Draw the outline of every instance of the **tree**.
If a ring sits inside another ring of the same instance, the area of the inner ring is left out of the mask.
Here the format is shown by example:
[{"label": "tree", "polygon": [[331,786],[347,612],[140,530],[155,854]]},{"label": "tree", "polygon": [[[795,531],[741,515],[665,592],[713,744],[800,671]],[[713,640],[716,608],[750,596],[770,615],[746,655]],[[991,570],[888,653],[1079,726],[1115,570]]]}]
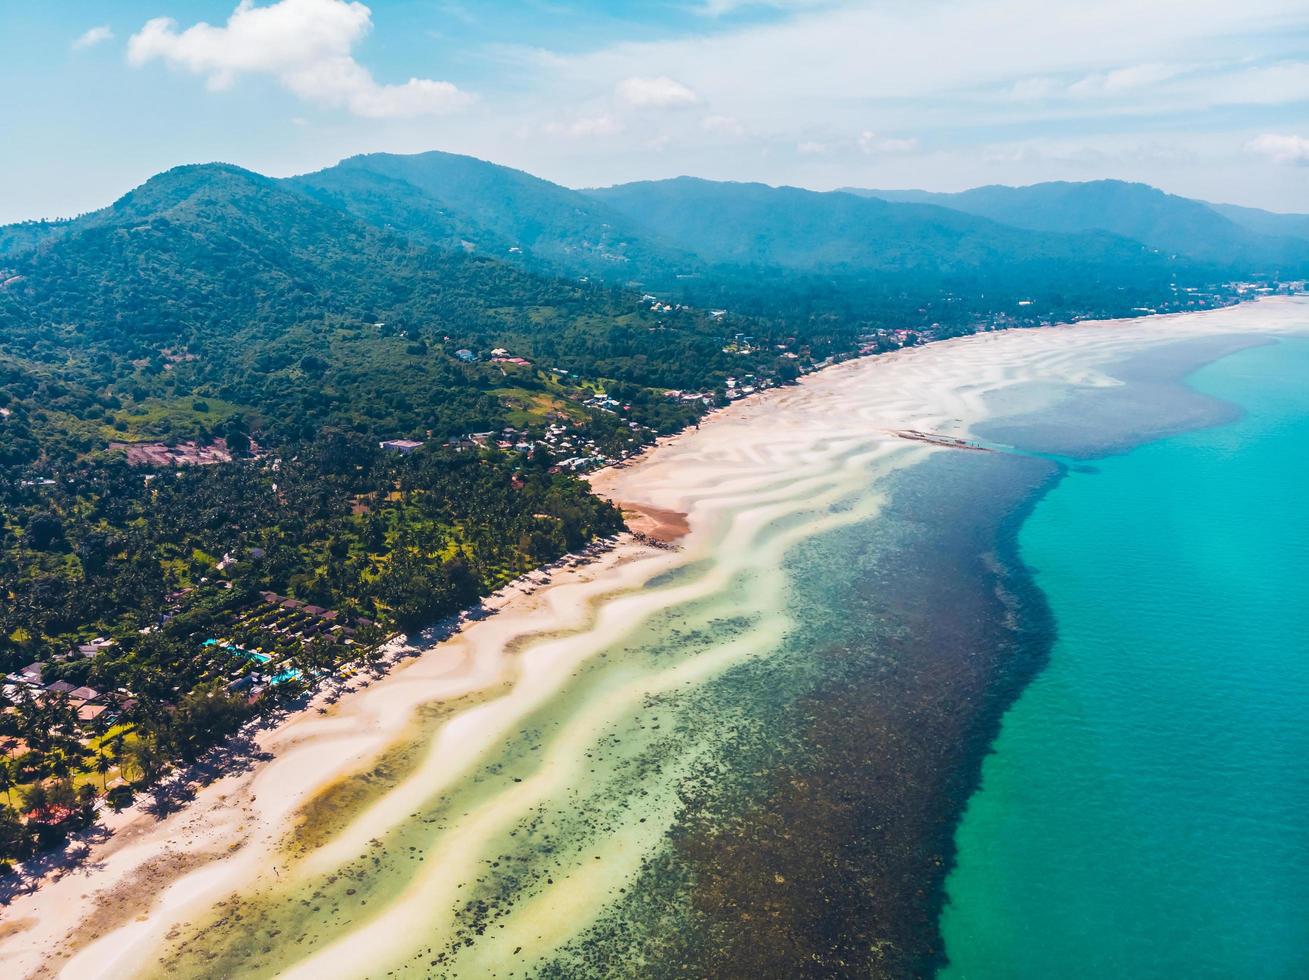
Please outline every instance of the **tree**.
[{"label": "tree", "polygon": [[45,551],[51,549],[54,544],[64,541],[65,531],[63,523],[56,514],[44,512],[33,515],[28,521],[25,538],[27,546],[38,551]]},{"label": "tree", "polygon": [[148,785],[153,784],[161,773],[163,761],[154,736],[143,736],[134,746],[131,753],[134,764],[140,774],[142,782]]},{"label": "tree", "polygon": [[94,770],[102,776],[102,790],[107,791],[107,773],[113,768],[114,762],[105,751],[103,747],[97,753],[94,762]]},{"label": "tree", "polygon": [[46,755],[45,766],[48,774],[56,780],[65,780],[69,778],[73,769],[73,762],[63,749],[57,749]]},{"label": "tree", "polygon": [[69,778],[55,780],[48,788],[48,805],[71,808],[77,803],[76,793]]},{"label": "tree", "polygon": [[133,801],[133,789],[128,785],[122,782],[109,790],[106,797],[107,801],[117,814]]},{"label": "tree", "polygon": [[[22,858],[30,849],[30,834],[16,812],[10,806],[1,806],[0,811],[0,859]],[[0,862],[0,871],[8,871],[7,862]]]},{"label": "tree", "polygon": [[0,760],[0,789],[6,793],[8,803],[12,806],[12,798],[13,790],[17,785],[17,775],[12,761],[6,758]]},{"label": "tree", "polygon": [[49,794],[44,784],[38,781],[27,788],[22,795],[23,806],[28,811],[39,811],[44,809],[50,802]]}]

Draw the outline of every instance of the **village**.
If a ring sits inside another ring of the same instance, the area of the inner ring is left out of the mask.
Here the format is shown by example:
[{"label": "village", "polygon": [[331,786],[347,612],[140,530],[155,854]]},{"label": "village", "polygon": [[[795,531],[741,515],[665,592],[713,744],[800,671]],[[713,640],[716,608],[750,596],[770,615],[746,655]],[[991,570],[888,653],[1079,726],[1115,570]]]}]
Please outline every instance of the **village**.
[{"label": "village", "polygon": [[[142,737],[141,722],[181,714],[189,693],[178,684],[174,701],[152,702],[124,685],[107,691],[52,675],[85,674],[83,667],[98,658],[113,658],[119,645],[114,639],[99,637],[75,646],[47,662],[30,663],[0,679],[0,789],[12,804],[16,792],[22,799],[24,824],[38,846],[47,846],[91,820],[100,797],[116,810],[130,803],[137,789],[149,786],[166,767],[165,753]],[[363,669],[376,667],[386,636],[375,623],[269,591],[234,601],[224,599],[236,591],[232,581],[217,579],[171,595],[168,609],[140,634],[165,637],[170,648],[191,650],[185,672],[199,681],[190,690],[221,691],[228,704],[253,717],[304,695],[330,679],[343,683]]]}]

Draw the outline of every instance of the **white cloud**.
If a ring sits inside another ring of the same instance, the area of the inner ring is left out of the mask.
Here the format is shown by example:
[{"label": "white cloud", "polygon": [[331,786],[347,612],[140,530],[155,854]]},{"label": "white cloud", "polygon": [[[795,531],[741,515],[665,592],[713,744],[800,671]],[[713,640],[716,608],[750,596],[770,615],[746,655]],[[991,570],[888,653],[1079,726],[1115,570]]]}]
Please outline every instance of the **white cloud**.
[{"label": "white cloud", "polygon": [[353,48],[371,29],[371,11],[363,3],[344,0],[283,0],[258,8],[252,0],[241,0],[224,27],[201,22],[182,31],[173,18],[152,18],[128,42],[128,60],[139,67],[157,59],[204,77],[210,90],[227,89],[242,75],[269,75],[302,100],[349,111],[359,117],[378,118],[413,116],[451,111],[467,105],[471,97],[450,82],[413,78],[402,84],[380,84],[352,55]]},{"label": "white cloud", "polygon": [[[1277,58],[1303,57],[1298,39],[1309,26],[1305,0],[1151,0],[1102,0],[1093,4],[1036,0],[953,0],[948,3],[839,3],[798,11],[785,19],[663,40],[625,41],[580,55],[541,54],[535,59],[543,75],[564,88],[600,87],[642,65],[648,75],[675,79],[720,113],[737,117],[755,134],[796,132],[815,124],[856,133],[860,124],[881,130],[1019,123],[1050,118],[1051,106],[1066,117],[1181,112],[1222,103],[1231,76],[1250,73],[1239,85],[1248,100],[1293,92],[1301,78],[1290,63],[1273,70]],[[1029,115],[1015,108],[1015,102],[1033,103]]]},{"label": "white cloud", "polygon": [[860,150],[866,154],[892,154],[912,152],[918,148],[918,140],[914,138],[901,138],[881,136],[871,131],[864,131],[860,136],[857,142]]},{"label": "white cloud", "polygon": [[703,117],[700,123],[701,129],[707,132],[739,137],[745,134],[745,128],[741,122],[734,117],[720,114],[714,114]]},{"label": "white cloud", "polygon": [[1022,102],[1035,102],[1059,99],[1103,100],[1129,96],[1173,79],[1184,72],[1184,67],[1177,65],[1148,63],[1114,68],[1109,70],[1076,75],[1071,80],[1045,76],[1023,78],[1014,83],[1006,93],[1011,100]]},{"label": "white cloud", "polygon": [[113,31],[106,25],[99,25],[89,29],[75,39],[71,44],[72,50],[83,50],[111,40],[114,36]]},{"label": "white cloud", "polygon": [[809,140],[798,143],[796,149],[799,154],[809,156],[826,154],[830,148],[826,144],[818,141]]},{"label": "white cloud", "polygon": [[547,134],[562,135],[575,138],[586,138],[613,135],[622,132],[624,127],[620,120],[607,113],[595,114],[597,115],[581,116],[567,124],[551,123],[545,125],[543,129]]},{"label": "white cloud", "polygon": [[1093,73],[1085,76],[1068,86],[1067,93],[1076,97],[1098,97],[1124,95],[1173,79],[1183,70],[1179,66],[1162,64],[1142,64],[1113,69],[1109,71]]},{"label": "white cloud", "polygon": [[791,9],[819,6],[832,2],[832,0],[705,0],[696,9],[702,14],[711,17],[722,17],[745,9],[760,8],[784,11]]},{"label": "white cloud", "polygon": [[639,108],[668,108],[692,105],[700,101],[697,93],[687,86],[667,76],[650,77],[629,77],[619,83],[616,90],[618,98],[629,105]]},{"label": "white cloud", "polygon": [[1277,163],[1299,166],[1309,166],[1309,138],[1296,135],[1267,133],[1259,136],[1247,142],[1247,149],[1268,157]]}]

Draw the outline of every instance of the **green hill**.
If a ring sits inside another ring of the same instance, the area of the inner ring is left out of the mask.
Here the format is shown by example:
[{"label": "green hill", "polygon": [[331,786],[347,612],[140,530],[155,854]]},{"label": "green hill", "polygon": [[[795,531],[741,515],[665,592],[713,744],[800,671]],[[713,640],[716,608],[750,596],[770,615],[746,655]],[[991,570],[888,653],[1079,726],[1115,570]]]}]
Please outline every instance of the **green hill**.
[{"label": "green hill", "polygon": [[[546,405],[549,382],[526,371],[514,383],[542,390],[540,397],[505,388],[504,372],[483,362],[464,364],[452,355],[461,348],[484,352],[499,347],[594,382],[712,389],[742,363],[722,351],[725,325],[694,311],[651,312],[638,296],[597,283],[547,277],[458,247],[442,247],[434,230],[427,244],[384,225],[375,226],[297,186],[226,165],[180,167],[154,178],[103,210],[53,227],[0,260],[0,359],[27,376],[57,377],[69,394],[66,414],[43,413],[49,438],[85,452],[114,437],[112,431],[69,418],[126,401],[137,404],[201,397],[240,407],[265,440],[296,441],[329,424],[384,437],[432,432],[445,435],[501,424],[525,402]],[[693,415],[657,403],[633,416],[658,428]],[[367,177],[376,203],[391,202],[399,211],[410,198],[385,194]],[[163,428],[162,424],[140,436],[178,435]],[[435,211],[427,227],[438,229]]]},{"label": "green hill", "polygon": [[622,215],[583,194],[517,170],[465,156],[439,152],[412,155],[375,154],[352,157],[331,168],[289,180],[290,184],[347,210],[370,223],[389,227],[425,242],[446,245],[459,244],[496,257],[572,275],[595,274],[619,281],[695,271],[695,257],[650,239]]}]

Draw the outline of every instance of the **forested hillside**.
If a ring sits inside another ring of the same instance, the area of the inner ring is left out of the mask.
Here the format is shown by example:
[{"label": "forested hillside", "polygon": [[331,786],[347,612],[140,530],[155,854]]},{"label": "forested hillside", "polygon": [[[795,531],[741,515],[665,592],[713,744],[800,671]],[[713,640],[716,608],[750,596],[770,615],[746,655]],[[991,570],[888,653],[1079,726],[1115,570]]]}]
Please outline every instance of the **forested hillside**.
[{"label": "forested hillside", "polygon": [[[670,246],[600,201],[517,170],[458,155],[434,152],[408,156],[375,154],[350,158],[331,168],[289,180],[293,184],[374,224],[383,224],[423,241],[470,246],[482,253],[543,270],[572,275],[598,275],[616,282],[672,283],[678,276],[702,271],[704,263],[691,252]],[[395,202],[409,202],[400,214]]]},{"label": "forested hillside", "polygon": [[457,155],[433,152],[409,156],[375,154],[351,158],[334,167],[290,180],[292,186],[360,218],[428,243],[468,249],[546,274],[596,278],[702,308],[720,307],[760,318],[784,332],[811,330],[851,344],[848,327],[944,325],[956,331],[998,316],[1024,316],[1031,320],[1126,312],[1135,307],[1168,305],[1176,278],[1195,286],[1212,284],[1214,274],[1129,237],[1094,229],[1035,229],[962,214],[956,209],[885,203],[846,194],[682,178],[577,192],[512,169]]}]

